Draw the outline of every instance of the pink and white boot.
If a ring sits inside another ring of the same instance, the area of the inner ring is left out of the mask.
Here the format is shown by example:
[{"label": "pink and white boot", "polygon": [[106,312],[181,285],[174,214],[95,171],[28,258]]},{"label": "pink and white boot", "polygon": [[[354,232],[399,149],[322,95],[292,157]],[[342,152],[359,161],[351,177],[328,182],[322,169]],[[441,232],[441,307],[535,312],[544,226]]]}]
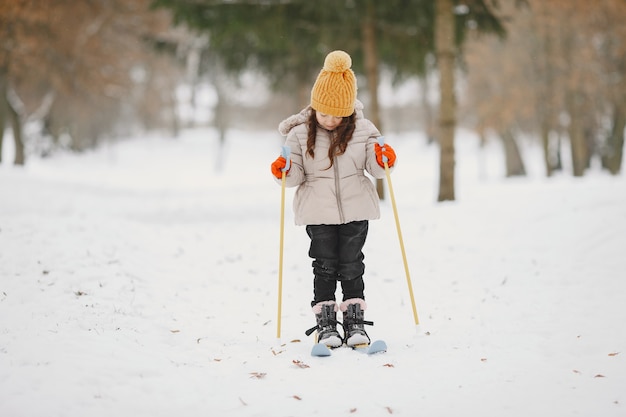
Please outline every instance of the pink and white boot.
[{"label": "pink and white boot", "polygon": [[316,331],[315,343],[321,343],[330,348],[342,347],[343,341],[337,329],[337,324],[339,324],[337,317],[338,307],[336,301],[322,301],[313,306],[313,310],[317,322],[316,326],[306,332],[307,336]]},{"label": "pink and white boot", "polygon": [[344,337],[346,345],[353,348],[368,346],[371,340],[364,329],[364,324],[373,325],[373,322],[367,321],[364,320],[364,311],[366,310],[367,306],[364,300],[359,298],[355,298],[353,299],[349,299],[341,303],[340,309],[343,313],[343,326],[345,334]]}]

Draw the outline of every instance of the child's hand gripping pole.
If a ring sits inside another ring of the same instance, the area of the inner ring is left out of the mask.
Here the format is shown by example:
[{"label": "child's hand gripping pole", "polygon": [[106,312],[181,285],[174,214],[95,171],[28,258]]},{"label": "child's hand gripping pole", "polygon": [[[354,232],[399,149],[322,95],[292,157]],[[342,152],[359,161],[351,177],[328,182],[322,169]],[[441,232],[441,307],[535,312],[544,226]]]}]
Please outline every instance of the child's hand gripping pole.
[{"label": "child's hand gripping pole", "polygon": [[[416,307],[410,275],[403,241],[395,198],[391,180],[389,167],[387,162],[388,160],[384,154],[382,158],[383,159],[386,176],[391,200],[394,214],[397,232],[406,275],[410,298],[412,306],[415,324],[419,326],[419,321]],[[384,137],[382,136],[378,138],[378,144],[384,149]]]},{"label": "child's hand gripping pole", "polygon": [[281,200],[280,223],[280,232],[279,255],[278,284],[278,301],[277,324],[277,337],[279,340],[281,336],[282,298],[282,285],[283,263],[284,232],[284,221],[285,199],[285,191],[286,173],[290,168],[291,163],[290,158],[290,146],[283,146],[281,154],[286,159],[286,166],[282,169],[281,190]]}]

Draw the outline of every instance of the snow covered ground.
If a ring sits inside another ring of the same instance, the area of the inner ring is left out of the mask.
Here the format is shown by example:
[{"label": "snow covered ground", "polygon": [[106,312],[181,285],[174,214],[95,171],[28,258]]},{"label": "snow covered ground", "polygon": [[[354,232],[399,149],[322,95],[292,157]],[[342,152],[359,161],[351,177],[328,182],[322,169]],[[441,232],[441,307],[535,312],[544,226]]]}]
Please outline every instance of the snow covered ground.
[{"label": "snow covered ground", "polygon": [[[539,166],[529,165],[529,178],[504,180],[497,146],[479,152],[475,137],[463,132],[457,139],[457,203],[436,204],[438,151],[418,134],[386,135],[398,153],[399,163],[392,177],[420,323],[415,327],[391,204],[383,201],[382,220],[372,222],[366,253],[367,318],[376,322],[369,332],[373,339],[385,339],[390,347],[386,354],[368,356],[345,349],[335,350],[330,358],[310,357],[312,341],[303,332],[315,323],[309,307],[312,290],[308,242],[304,228],[294,226],[291,209],[292,190],[287,190],[281,340],[276,339],[280,189],[270,178],[269,165],[279,153],[282,140],[275,132],[231,132],[224,154],[220,156],[214,131],[194,129],[178,139],[138,138],[80,155],[60,154],[45,160],[32,158],[25,168],[0,165],[0,417],[108,416],[385,416],[626,416],[626,179],[595,172],[577,180],[566,174],[545,180]],[[218,159],[224,165],[221,174],[216,169]],[[5,145],[5,160],[13,155]]]}]

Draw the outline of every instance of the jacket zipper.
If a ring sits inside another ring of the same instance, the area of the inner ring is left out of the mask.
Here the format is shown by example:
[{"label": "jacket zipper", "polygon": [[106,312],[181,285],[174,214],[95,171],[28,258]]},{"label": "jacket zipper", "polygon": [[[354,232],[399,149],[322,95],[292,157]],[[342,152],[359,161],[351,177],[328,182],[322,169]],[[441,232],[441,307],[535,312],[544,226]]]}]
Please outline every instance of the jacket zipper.
[{"label": "jacket zipper", "polygon": [[333,163],[335,178],[335,184],[337,204],[339,215],[341,225],[345,222],[344,217],[343,210],[341,202],[341,193],[339,173],[337,157],[335,155],[333,159]]}]

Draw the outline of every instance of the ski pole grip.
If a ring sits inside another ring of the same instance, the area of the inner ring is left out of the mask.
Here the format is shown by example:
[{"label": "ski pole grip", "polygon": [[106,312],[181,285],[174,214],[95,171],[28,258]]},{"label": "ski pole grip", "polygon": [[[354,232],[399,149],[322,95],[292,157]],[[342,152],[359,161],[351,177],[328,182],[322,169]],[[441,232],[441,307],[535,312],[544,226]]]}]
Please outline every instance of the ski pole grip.
[{"label": "ski pole grip", "polygon": [[290,157],[290,147],[288,146],[283,146],[282,149],[281,155],[285,158],[286,162],[286,164],[284,168],[283,167],[282,172],[287,172],[290,168],[291,164]]},{"label": "ski pole grip", "polygon": [[[384,145],[385,144],[384,140],[384,136],[380,136],[379,138],[378,136],[378,143],[381,147],[383,152],[385,150]],[[384,155],[382,157],[383,162],[388,162],[388,158]]]}]

